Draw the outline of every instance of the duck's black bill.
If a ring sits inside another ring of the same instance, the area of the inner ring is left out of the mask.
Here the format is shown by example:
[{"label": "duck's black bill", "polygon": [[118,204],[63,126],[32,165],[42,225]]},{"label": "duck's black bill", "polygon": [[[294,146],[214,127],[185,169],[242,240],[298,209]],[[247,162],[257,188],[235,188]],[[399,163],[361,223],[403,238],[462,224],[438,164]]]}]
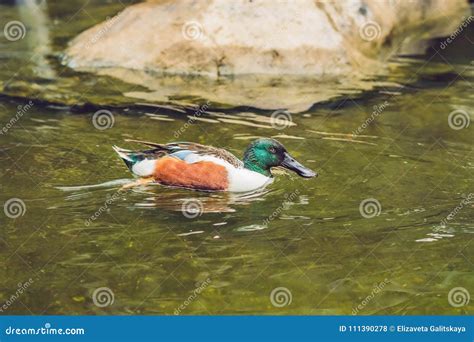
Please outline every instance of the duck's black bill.
[{"label": "duck's black bill", "polygon": [[305,178],[309,178],[316,177],[317,173],[307,168],[294,159],[291,155],[285,152],[284,157],[284,159],[281,165],[285,168],[295,172],[296,173],[300,176]]}]

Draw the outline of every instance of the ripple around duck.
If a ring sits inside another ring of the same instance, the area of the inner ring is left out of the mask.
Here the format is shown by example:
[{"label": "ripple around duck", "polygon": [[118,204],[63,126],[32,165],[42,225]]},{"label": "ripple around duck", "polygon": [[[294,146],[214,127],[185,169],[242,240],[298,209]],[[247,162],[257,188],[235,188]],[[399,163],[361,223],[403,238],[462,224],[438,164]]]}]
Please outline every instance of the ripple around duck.
[{"label": "ripple around duck", "polygon": [[[456,308],[447,305],[446,295],[452,287],[474,285],[469,258],[474,230],[472,202],[464,204],[446,224],[441,224],[473,188],[472,125],[461,130],[450,129],[447,116],[456,109],[473,109],[473,67],[429,62],[425,59],[398,59],[390,62],[391,74],[375,75],[361,81],[294,79],[289,77],[275,84],[246,79],[209,81],[200,79],[164,78],[127,71],[112,76],[77,73],[62,67],[54,57],[46,59],[58,77],[45,81],[29,61],[30,56],[25,40],[0,50],[0,58],[8,67],[0,68],[0,121],[3,128],[31,98],[35,105],[0,138],[0,184],[3,201],[17,197],[25,203],[26,213],[17,219],[2,218],[0,258],[0,286],[4,295],[34,273],[39,277],[20,301],[36,313],[59,314],[104,314],[89,300],[94,289],[105,286],[113,290],[117,299],[110,314],[170,314],[208,277],[213,281],[186,313],[201,314],[203,305],[212,313],[276,314],[268,299],[272,288],[284,286],[293,293],[292,305],[278,310],[282,314],[348,314],[386,277],[390,283],[359,314],[466,314],[472,307]],[[240,157],[251,139],[264,136],[278,138],[298,160],[319,172],[319,178],[304,180],[290,173],[277,173],[274,183],[261,192],[246,194],[208,193],[151,185],[119,190],[131,181],[129,172],[112,150],[111,146],[131,147],[124,139],[139,139],[162,142],[185,140],[223,147]],[[61,50],[68,39],[92,23],[88,13],[115,13],[122,5],[89,3],[70,25],[61,25],[62,12],[74,4],[81,8],[80,0],[70,0],[67,5],[51,3],[50,13],[57,13],[58,25],[51,26],[53,52]],[[115,119],[113,127],[102,131],[92,125],[92,115],[99,109],[109,110]],[[368,219],[358,209],[363,200],[374,198],[381,204],[380,214]],[[290,110],[291,123],[279,130],[270,116],[275,108]],[[190,200],[199,201],[201,210],[196,217],[185,217],[182,205]],[[16,17],[15,7],[0,5],[0,16]],[[25,314],[25,307],[18,301],[9,309],[11,314]],[[374,108],[388,103],[380,113],[374,115]],[[134,84],[151,81],[149,88]],[[132,83],[120,82],[127,77]]]},{"label": "ripple around duck", "polygon": [[[266,197],[278,192],[276,189],[261,189],[251,192],[244,193],[206,192],[201,192],[178,188],[164,186],[156,184],[135,187],[131,189],[126,189],[122,186],[132,183],[134,179],[120,179],[96,184],[68,186],[58,186],[55,188],[67,194],[64,198],[64,202],[60,205],[50,207],[50,209],[59,209],[81,207],[81,204],[85,204],[89,207],[95,205],[98,210],[102,206],[114,206],[125,207],[129,209],[160,209],[168,211],[182,212],[186,209],[183,205],[190,201],[196,201],[199,205],[200,215],[210,213],[231,213],[236,211],[239,206],[245,206],[257,201],[263,201]],[[102,196],[102,202],[99,200]],[[93,203],[90,199],[94,199]]]}]

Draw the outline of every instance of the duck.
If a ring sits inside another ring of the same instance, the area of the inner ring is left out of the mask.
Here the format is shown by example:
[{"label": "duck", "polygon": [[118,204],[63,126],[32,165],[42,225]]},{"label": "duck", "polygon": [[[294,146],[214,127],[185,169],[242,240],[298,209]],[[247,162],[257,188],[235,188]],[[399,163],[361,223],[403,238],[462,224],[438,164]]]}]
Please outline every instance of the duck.
[{"label": "duck", "polygon": [[266,187],[275,180],[271,170],[278,167],[292,171],[304,178],[310,178],[318,176],[316,172],[304,166],[291,156],[285,147],[277,140],[270,138],[258,138],[250,143],[244,152],[242,161],[226,149],[189,142],[175,142],[164,144],[129,139],[125,141],[142,144],[149,148],[142,150],[127,150],[114,145],[113,148],[134,176],[138,177],[138,181],[133,184],[144,184],[152,182],[167,186],[206,191],[250,192]]}]

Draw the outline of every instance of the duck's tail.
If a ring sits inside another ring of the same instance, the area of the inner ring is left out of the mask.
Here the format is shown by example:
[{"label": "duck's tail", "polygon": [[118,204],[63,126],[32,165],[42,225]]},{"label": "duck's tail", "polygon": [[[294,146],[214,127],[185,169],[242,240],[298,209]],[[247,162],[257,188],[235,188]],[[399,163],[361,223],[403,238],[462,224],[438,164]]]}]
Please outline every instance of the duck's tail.
[{"label": "duck's tail", "polygon": [[136,175],[142,177],[146,177],[152,175],[154,171],[155,167],[155,162],[159,156],[155,153],[156,151],[155,149],[151,150],[139,151],[133,151],[125,149],[119,147],[114,145],[113,148],[120,157],[125,163],[131,172]]},{"label": "duck's tail", "polygon": [[133,166],[144,159],[144,155],[139,152],[136,152],[118,147],[117,145],[111,146],[114,150],[125,163],[129,169],[129,170],[133,172]]}]

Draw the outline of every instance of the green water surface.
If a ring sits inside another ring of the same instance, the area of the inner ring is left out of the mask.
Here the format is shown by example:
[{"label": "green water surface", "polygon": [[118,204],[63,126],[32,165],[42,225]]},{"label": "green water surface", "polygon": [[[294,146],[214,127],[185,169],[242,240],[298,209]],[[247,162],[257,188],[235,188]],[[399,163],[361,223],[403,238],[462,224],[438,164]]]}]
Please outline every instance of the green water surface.
[{"label": "green water surface", "polygon": [[[145,89],[103,76],[75,72],[60,64],[61,53],[69,40],[83,30],[122,9],[122,3],[69,1],[47,4],[47,38],[49,48],[40,59],[27,38],[16,42],[0,39],[1,84],[0,123],[4,129],[0,137],[0,202],[4,208],[10,199],[20,199],[19,216],[0,211],[0,303],[8,304],[1,314],[353,314],[473,314],[474,300],[453,305],[449,292],[457,287],[474,297],[473,127],[474,71],[471,58],[462,52],[473,47],[464,37],[452,60],[432,50],[424,57],[391,59],[392,72],[367,80],[374,83],[373,91],[360,92],[350,85],[320,85],[339,94],[300,113],[291,113],[292,126],[274,128],[269,120],[271,110],[210,103],[206,99],[184,98],[190,105],[183,112],[141,103],[123,94]],[[226,148],[240,157],[253,137],[276,137],[302,163],[320,173],[318,178],[306,180],[291,174],[279,174],[275,182],[259,194],[244,195],[192,192],[153,185],[118,191],[132,177],[110,146],[137,147],[123,140],[128,138],[164,142],[184,140]],[[93,114],[99,109],[111,112],[114,124],[102,131],[93,125]],[[19,18],[20,12],[12,4],[0,4],[0,24]],[[454,112],[468,115],[470,125],[454,130],[447,117]],[[183,214],[183,204],[190,200],[200,204],[202,211],[193,219]],[[112,298],[103,308],[93,301],[95,290],[104,287]],[[365,213],[360,207],[366,199],[375,204],[375,212]],[[189,116],[205,106],[206,113],[190,122]],[[27,281],[26,289],[12,300]]]}]

